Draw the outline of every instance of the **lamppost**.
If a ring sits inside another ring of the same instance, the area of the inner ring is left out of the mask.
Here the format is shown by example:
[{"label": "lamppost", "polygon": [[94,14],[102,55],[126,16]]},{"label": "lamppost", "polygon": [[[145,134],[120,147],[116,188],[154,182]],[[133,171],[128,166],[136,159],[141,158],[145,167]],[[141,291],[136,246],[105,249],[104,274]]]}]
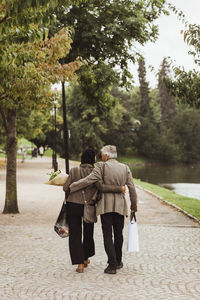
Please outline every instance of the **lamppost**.
[{"label": "lamppost", "polygon": [[[65,165],[66,173],[69,174],[69,146],[68,148],[70,133],[68,129],[67,120],[67,110],[66,103],[65,86],[65,81],[61,82],[62,86],[62,102],[63,120],[63,137],[62,135],[63,141],[63,147],[65,159]],[[54,142],[56,140],[55,138]],[[56,149],[55,146],[54,148]]]},{"label": "lamppost", "polygon": [[67,118],[66,103],[65,86],[65,82],[62,82],[62,97],[63,115],[63,139],[64,145],[63,143],[64,148],[65,158],[65,163],[66,173],[69,174],[69,153],[68,142],[69,136],[67,122]]},{"label": "lamppost", "polygon": [[[56,110],[57,100],[55,97],[54,102],[54,107],[52,113],[53,117],[54,133],[54,140],[53,144],[54,144],[52,156],[52,166],[55,172],[56,170],[57,172],[58,168],[57,156],[56,151],[57,136],[56,123]],[[55,89],[55,92],[57,92],[57,89]]]}]

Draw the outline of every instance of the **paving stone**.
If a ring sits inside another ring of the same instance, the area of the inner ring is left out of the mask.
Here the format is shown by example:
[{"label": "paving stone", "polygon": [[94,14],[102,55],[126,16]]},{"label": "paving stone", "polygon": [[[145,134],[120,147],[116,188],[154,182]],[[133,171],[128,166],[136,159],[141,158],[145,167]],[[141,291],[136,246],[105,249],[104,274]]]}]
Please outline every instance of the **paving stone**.
[{"label": "paving stone", "polygon": [[[21,213],[17,215],[0,215],[0,300],[44,300],[49,299],[62,300],[124,300],[128,299],[145,300],[200,300],[200,227],[196,223],[169,207],[163,205],[156,199],[138,190],[140,202],[138,216],[140,247],[140,253],[130,253],[126,252],[128,219],[126,219],[124,231],[123,262],[125,266],[118,271],[116,275],[103,274],[106,263],[106,257],[103,246],[103,242],[100,221],[95,226],[95,237],[96,255],[91,259],[91,263],[82,275],[75,272],[75,266],[71,266],[68,247],[68,239],[61,239],[52,229],[63,200],[62,188],[44,185],[50,163],[46,158],[25,163],[18,168],[19,193],[19,206]],[[0,189],[4,191],[0,196],[0,208],[3,209],[5,186],[4,187],[5,171],[0,169]]]}]

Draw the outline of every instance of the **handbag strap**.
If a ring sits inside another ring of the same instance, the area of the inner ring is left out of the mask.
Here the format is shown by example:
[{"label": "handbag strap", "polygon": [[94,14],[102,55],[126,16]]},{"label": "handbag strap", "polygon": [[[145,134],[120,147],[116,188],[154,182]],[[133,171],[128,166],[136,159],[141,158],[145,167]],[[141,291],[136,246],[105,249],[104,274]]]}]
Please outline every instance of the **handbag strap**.
[{"label": "handbag strap", "polygon": [[130,215],[130,222],[131,222],[133,218],[134,218],[134,219],[136,223],[136,217],[135,212],[132,212]]},{"label": "handbag strap", "polygon": [[[105,163],[103,163],[102,174],[102,182],[104,183],[105,168]],[[83,198],[83,199],[85,203],[87,202],[85,194],[85,189],[83,189],[81,190]]]},{"label": "handbag strap", "polygon": [[104,181],[105,169],[105,162],[103,163],[102,174],[102,181],[104,185]]}]

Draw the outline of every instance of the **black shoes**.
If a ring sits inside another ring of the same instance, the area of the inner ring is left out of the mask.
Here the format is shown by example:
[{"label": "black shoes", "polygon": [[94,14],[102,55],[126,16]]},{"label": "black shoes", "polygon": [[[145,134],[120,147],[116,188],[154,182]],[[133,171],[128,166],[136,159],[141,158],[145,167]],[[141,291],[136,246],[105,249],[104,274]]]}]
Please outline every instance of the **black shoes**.
[{"label": "black shoes", "polygon": [[104,270],[104,273],[111,274],[116,274],[116,268],[109,266]]},{"label": "black shoes", "polygon": [[120,264],[116,266],[116,269],[120,269],[123,268],[123,262],[120,263]]},{"label": "black shoes", "polygon": [[116,268],[109,265],[108,266],[104,271],[104,273],[111,274],[115,274],[118,272],[115,270],[123,268],[123,262],[120,262],[120,264],[116,266]]}]

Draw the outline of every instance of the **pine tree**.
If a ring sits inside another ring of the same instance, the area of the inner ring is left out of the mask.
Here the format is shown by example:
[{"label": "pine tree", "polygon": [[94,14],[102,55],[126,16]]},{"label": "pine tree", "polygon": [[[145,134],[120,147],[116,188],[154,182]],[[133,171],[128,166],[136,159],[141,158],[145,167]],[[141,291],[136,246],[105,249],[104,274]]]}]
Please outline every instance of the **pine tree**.
[{"label": "pine tree", "polygon": [[138,74],[140,86],[139,88],[140,88],[141,101],[140,106],[140,115],[143,117],[149,114],[150,112],[150,105],[149,88],[148,83],[146,79],[146,70],[145,63],[144,59],[140,59],[139,62]]},{"label": "pine tree", "polygon": [[167,58],[164,58],[162,62],[161,67],[159,74],[159,79],[158,84],[159,94],[161,109],[161,124],[166,126],[169,127],[169,124],[172,118],[175,113],[175,102],[173,96],[171,96],[169,91],[166,86],[165,81],[169,76],[169,68],[170,66],[167,60]]}]

